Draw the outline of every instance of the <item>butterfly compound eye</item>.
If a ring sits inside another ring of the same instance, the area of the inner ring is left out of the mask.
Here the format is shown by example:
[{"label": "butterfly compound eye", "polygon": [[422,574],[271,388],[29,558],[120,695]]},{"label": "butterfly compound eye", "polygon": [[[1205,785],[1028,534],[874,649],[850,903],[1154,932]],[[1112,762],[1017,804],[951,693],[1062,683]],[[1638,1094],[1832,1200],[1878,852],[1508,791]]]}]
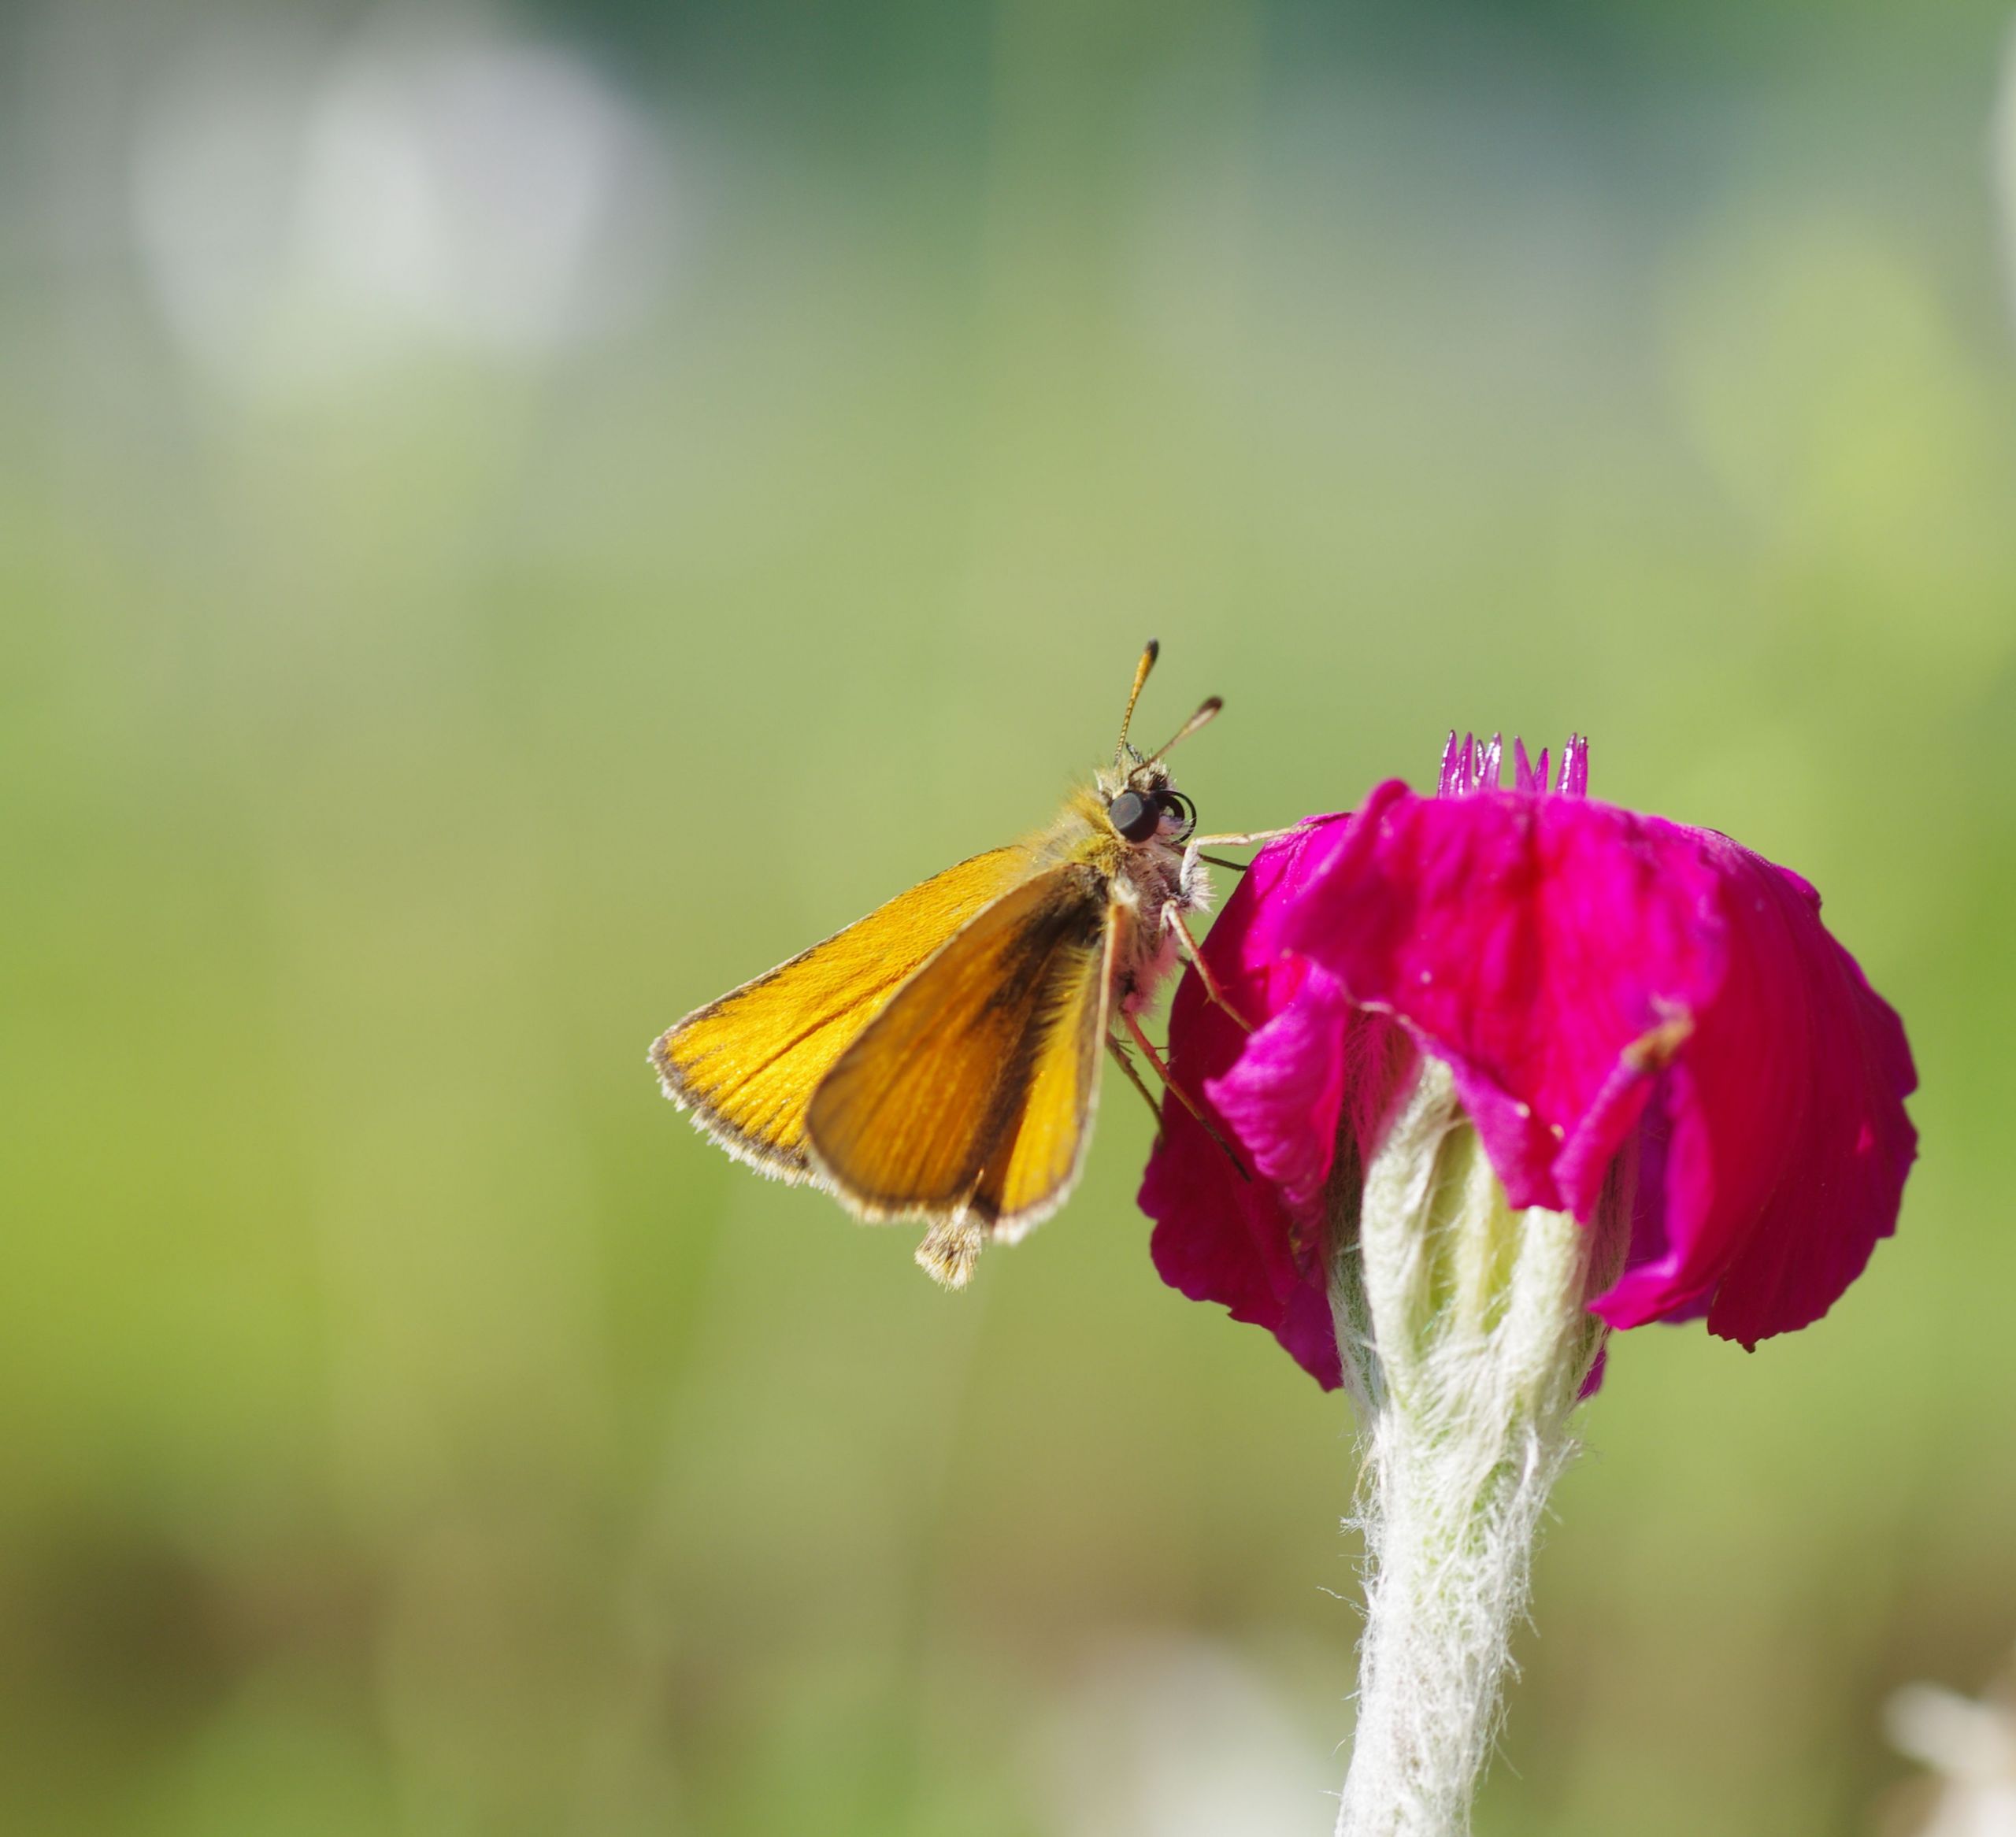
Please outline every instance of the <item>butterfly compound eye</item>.
[{"label": "butterfly compound eye", "polygon": [[1166,789],[1156,794],[1155,802],[1159,810],[1170,817],[1177,825],[1177,833],[1171,839],[1179,841],[1186,839],[1195,831],[1197,813],[1189,798],[1181,793]]},{"label": "butterfly compound eye", "polygon": [[1156,805],[1130,790],[1124,791],[1110,802],[1107,813],[1110,823],[1123,838],[1132,843],[1143,842],[1156,832],[1162,813]]}]

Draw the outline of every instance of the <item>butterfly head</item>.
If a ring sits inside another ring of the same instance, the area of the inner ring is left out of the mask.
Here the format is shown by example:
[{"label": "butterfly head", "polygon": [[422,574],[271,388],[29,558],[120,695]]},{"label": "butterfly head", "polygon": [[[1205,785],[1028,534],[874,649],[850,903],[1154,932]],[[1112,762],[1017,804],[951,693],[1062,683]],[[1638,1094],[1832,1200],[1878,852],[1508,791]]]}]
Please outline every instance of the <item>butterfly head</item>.
[{"label": "butterfly head", "polygon": [[1124,714],[1112,769],[1098,774],[1099,791],[1106,802],[1106,818],[1125,841],[1138,846],[1157,840],[1170,844],[1181,843],[1195,831],[1197,814],[1189,798],[1174,789],[1165,757],[1176,745],[1202,728],[1221,710],[1221,699],[1212,696],[1160,747],[1145,756],[1128,743],[1128,734],[1136,702],[1158,654],[1158,643],[1151,639],[1142,654]]},{"label": "butterfly head", "polygon": [[1174,788],[1166,765],[1159,760],[1143,760],[1129,761],[1130,770],[1099,773],[1099,791],[1106,802],[1107,820],[1122,839],[1136,845],[1154,840],[1175,844],[1185,840],[1195,828],[1196,813],[1190,798]]}]

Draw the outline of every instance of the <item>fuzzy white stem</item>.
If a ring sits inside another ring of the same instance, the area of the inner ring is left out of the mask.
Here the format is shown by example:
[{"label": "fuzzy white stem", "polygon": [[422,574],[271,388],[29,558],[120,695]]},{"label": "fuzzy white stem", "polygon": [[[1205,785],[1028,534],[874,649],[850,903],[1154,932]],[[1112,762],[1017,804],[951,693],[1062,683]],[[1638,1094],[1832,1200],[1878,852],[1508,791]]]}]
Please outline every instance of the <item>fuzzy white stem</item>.
[{"label": "fuzzy white stem", "polygon": [[1354,1193],[1356,1217],[1341,1218],[1332,1301],[1347,1380],[1356,1395],[1366,1449],[1359,1507],[1367,1546],[1366,1624],[1362,1647],[1357,1729],[1336,1837],[1460,1837],[1496,1731],[1512,1635],[1526,1610],[1531,1552],[1551,1487],[1577,1451],[1566,1424],[1602,1340],[1602,1326],[1584,1309],[1594,1256],[1608,1260],[1621,1246],[1618,1226],[1627,1191],[1616,1177],[1592,1227],[1545,1209],[1512,1212],[1440,1062],[1424,1057],[1415,1083]]}]

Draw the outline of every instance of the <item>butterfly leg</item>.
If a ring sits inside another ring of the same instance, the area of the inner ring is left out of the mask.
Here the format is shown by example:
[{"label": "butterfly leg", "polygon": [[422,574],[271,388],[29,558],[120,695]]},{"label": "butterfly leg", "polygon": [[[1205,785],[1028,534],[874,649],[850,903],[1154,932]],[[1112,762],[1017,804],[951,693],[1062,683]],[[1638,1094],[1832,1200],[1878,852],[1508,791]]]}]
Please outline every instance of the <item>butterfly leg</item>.
[{"label": "butterfly leg", "polygon": [[1243,873],[1248,871],[1251,865],[1203,854],[1200,851],[1206,846],[1236,846],[1269,842],[1294,833],[1291,828],[1269,831],[1197,837],[1191,839],[1185,848],[1185,869],[1187,879],[1190,864],[1200,860],[1232,872]]},{"label": "butterfly leg", "polygon": [[1106,1042],[1108,1051],[1121,1066],[1129,1082],[1141,1095],[1160,1125],[1162,1106],[1147,1087],[1132,1057],[1118,1038],[1109,1034]]},{"label": "butterfly leg", "polygon": [[1143,1032],[1136,1016],[1122,1009],[1121,1017],[1137,1045],[1162,1080],[1166,1089],[1174,1095],[1223,1151],[1242,1180],[1250,1180],[1250,1175],[1225,1137],[1195,1099],[1173,1078],[1165,1060]]},{"label": "butterfly leg", "polygon": [[1209,998],[1234,1020],[1242,1030],[1251,1034],[1254,1028],[1228,999],[1203,957],[1184,918],[1182,910],[1175,900],[1166,901],[1161,911],[1162,923],[1175,937],[1180,951],[1198,975]]},{"label": "butterfly leg", "polygon": [[1295,832],[1293,827],[1266,831],[1231,834],[1221,834],[1192,838],[1188,846],[1193,851],[1206,846],[1236,846],[1266,843],[1287,836]]}]

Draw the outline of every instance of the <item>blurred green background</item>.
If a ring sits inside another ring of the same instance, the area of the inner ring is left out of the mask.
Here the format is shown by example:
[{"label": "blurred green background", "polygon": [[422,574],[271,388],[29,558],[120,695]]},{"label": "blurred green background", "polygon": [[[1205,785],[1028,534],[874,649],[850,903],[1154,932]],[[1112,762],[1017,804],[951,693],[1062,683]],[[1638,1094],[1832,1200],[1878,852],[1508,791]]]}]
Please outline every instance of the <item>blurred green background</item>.
[{"label": "blurred green background", "polygon": [[0,7],[0,1829],[50,1837],[832,1833],[832,1837],[1269,1837],[1329,1828],[1354,1668],[1349,1419],[1264,1337],[1161,1287],[1132,1200],[1150,1120],[1117,1089],[1068,1212],[950,1298],[910,1266],[910,1243],[731,1165],[661,1100],[643,1054],[669,1020],[939,866],[1036,823],[1110,738],[1140,640],[1165,643],[1143,727],[1227,698],[1182,774],[1212,827],[1269,825],[1432,769],[1450,726],[1592,737],[1598,793],[1726,830],[1810,876],[1918,1050],[1924,1152],[1897,1238],[1823,1324],[1747,1356],[1692,1328],[1621,1342],[1546,1548],[1485,1833],[1861,1833],[1906,1767],[1881,1745],[1882,1701],[1914,1677],[1973,1686],[2016,1639],[2016,413],[1994,130],[2006,21],[1999,6],[1053,1],[364,9],[171,4]]}]

